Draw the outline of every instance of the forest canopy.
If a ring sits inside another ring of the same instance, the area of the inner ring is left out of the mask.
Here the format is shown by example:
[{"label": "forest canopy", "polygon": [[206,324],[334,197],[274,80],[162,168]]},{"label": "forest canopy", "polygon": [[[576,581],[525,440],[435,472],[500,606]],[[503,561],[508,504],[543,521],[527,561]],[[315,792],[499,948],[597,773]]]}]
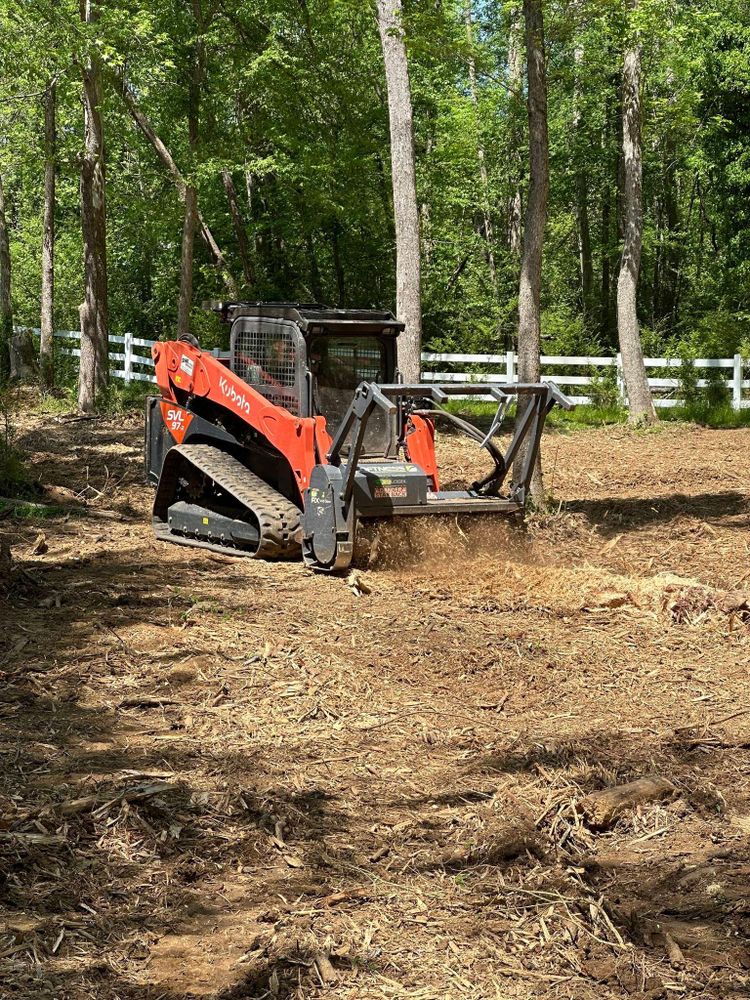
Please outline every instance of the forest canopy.
[{"label": "forest canopy", "polygon": [[[13,268],[14,322],[39,326],[45,161],[44,95],[56,88],[55,326],[76,329],[84,285],[79,186],[84,127],[80,67],[93,58],[102,66],[101,106],[106,155],[107,243],[110,329],[151,337],[172,335],[176,329],[184,210],[177,183],[133,116],[135,106],[169,153],[223,256],[223,268],[204,240],[196,239],[191,328],[210,340],[214,319],[200,310],[201,301],[227,296],[227,272],[243,297],[394,307],[394,235],[387,95],[374,3],[349,0],[102,0],[87,23],[73,0],[0,0],[0,165]],[[645,354],[686,347],[706,357],[750,352],[750,8],[743,0],[641,1],[635,11],[617,0],[544,3],[549,116],[550,188],[542,288],[544,347],[555,353],[595,353],[616,348],[616,273],[622,249],[622,59],[634,18],[643,49],[642,88],[644,245],[637,301]],[[528,180],[523,29],[520,4],[479,0],[404,0],[404,26],[413,95],[425,345],[440,349],[505,350],[516,331],[521,230]]]}]

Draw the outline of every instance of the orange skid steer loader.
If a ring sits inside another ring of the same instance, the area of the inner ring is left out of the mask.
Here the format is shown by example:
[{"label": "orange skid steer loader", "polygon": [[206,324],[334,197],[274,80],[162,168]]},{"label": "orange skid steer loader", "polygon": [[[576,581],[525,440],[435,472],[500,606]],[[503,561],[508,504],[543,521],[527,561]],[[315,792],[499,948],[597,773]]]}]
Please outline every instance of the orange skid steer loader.
[{"label": "orange skid steer loader", "polygon": [[[345,569],[352,561],[357,522],[427,514],[496,514],[521,518],[546,416],[554,404],[571,405],[553,384],[404,384],[396,368],[396,341],[403,327],[388,311],[336,310],[317,305],[221,303],[213,307],[231,327],[228,358],[201,349],[192,337],[155,344],[152,351],[161,397],[147,400],[145,454],[147,478],[157,486],[152,519],[158,539],[259,559],[302,557],[308,566],[325,571]],[[441,491],[435,452],[435,422],[445,420],[487,450],[492,467],[486,477],[463,490]],[[491,396],[497,403],[497,412],[487,435],[441,406],[454,395]],[[493,439],[512,401],[523,398],[528,401],[504,454]],[[523,470],[517,480],[509,479],[514,457],[525,442]]]}]

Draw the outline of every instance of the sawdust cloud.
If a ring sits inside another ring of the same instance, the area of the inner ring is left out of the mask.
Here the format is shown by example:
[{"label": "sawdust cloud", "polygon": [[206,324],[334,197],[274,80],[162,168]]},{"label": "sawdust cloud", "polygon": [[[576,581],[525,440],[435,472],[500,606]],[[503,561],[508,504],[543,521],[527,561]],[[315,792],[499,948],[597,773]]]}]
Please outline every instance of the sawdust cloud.
[{"label": "sawdust cloud", "polygon": [[525,531],[505,518],[489,515],[434,515],[425,517],[396,519],[359,525],[354,564],[361,569],[409,574],[424,573],[433,577],[455,576],[458,571],[482,574],[496,568],[499,562],[511,561],[526,564],[544,563],[548,559]]}]

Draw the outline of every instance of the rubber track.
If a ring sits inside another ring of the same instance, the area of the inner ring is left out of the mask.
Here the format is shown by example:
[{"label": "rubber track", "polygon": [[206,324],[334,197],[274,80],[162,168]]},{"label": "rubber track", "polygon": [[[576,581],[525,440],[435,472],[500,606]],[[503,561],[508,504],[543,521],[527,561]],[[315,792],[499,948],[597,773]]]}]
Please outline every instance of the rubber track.
[{"label": "rubber track", "polygon": [[[299,555],[300,520],[301,510],[249,470],[236,458],[210,445],[204,444],[176,445],[167,453],[155,500],[153,525],[158,538],[181,544],[208,549],[221,553],[253,558],[276,559],[292,558]],[[170,531],[166,518],[167,508],[174,502],[178,478],[183,464],[176,459],[175,453],[199,470],[253,514],[260,526],[260,541],[258,549],[254,552],[177,534]]]}]

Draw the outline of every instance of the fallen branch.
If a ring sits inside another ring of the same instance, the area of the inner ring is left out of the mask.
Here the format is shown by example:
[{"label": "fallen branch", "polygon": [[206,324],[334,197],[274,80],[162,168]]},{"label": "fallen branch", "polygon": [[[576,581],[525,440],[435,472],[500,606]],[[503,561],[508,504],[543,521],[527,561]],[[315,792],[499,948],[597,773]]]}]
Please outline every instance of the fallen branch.
[{"label": "fallen branch", "polygon": [[36,502],[21,498],[12,498],[4,496],[0,496],[0,505],[6,506],[13,508],[25,507],[48,511],[56,509],[58,505],[53,505]]},{"label": "fallen branch", "polygon": [[151,708],[169,706],[182,704],[181,702],[173,699],[145,696],[135,696],[122,700],[119,704],[119,708]]},{"label": "fallen branch", "polygon": [[665,778],[656,776],[639,779],[630,783],[601,790],[590,794],[582,799],[579,803],[584,814],[592,826],[601,828],[609,825],[626,812],[634,809],[639,805],[658,800],[674,793],[676,789],[672,782]]},{"label": "fallen branch", "polygon": [[[119,85],[118,91],[133,120],[151,146],[172,179],[181,201],[185,201],[188,184],[176,163],[170,151],[153,127],[150,121],[138,103],[134,89],[126,80],[122,72],[114,72],[113,76]],[[198,227],[201,236],[209,248],[231,296],[236,299],[239,294],[237,282],[230,271],[225,257],[214,237],[199,208],[197,214]]]},{"label": "fallen branch", "polygon": [[93,414],[91,415],[61,416],[53,418],[55,423],[62,424],[85,421],[96,421],[105,419],[105,415],[99,414]]},{"label": "fallen branch", "polygon": [[10,832],[0,832],[0,841],[8,841],[40,846],[57,846],[65,843],[67,839],[66,836],[28,832]]},{"label": "fallen branch", "polygon": [[314,956],[314,963],[321,981],[325,986],[337,982],[338,978],[337,974],[328,956],[320,952]]}]

